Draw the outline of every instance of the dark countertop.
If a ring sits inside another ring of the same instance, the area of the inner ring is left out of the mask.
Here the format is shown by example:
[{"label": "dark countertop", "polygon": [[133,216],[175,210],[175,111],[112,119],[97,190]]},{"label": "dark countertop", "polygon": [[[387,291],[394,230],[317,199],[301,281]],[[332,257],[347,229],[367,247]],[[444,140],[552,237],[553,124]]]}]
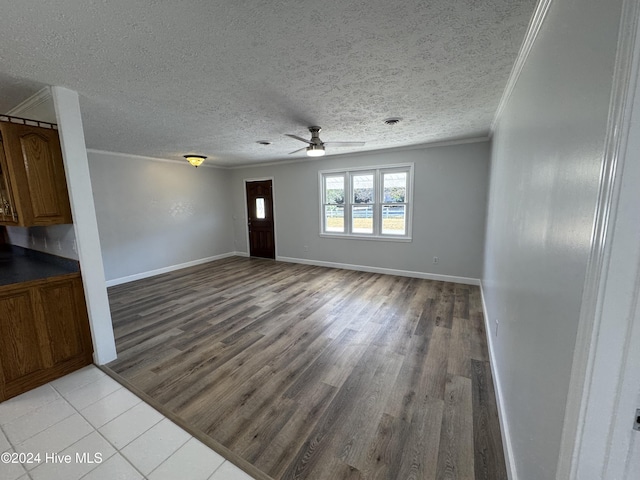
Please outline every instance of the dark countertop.
[{"label": "dark countertop", "polygon": [[26,282],[36,280],[72,273],[79,272],[79,265],[77,261],[15,246],[5,246],[0,247],[0,286]]}]

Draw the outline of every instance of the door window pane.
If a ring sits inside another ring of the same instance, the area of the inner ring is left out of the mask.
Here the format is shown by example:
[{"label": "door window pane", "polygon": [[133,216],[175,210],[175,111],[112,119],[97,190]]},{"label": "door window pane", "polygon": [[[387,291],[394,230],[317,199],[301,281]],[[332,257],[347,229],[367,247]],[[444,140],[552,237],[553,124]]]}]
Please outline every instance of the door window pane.
[{"label": "door window pane", "polygon": [[265,199],[263,198],[256,198],[256,218],[259,219],[264,219],[266,218],[265,211]]},{"label": "door window pane", "polygon": [[393,173],[383,173],[383,203],[406,203],[407,181],[407,172],[397,172]]},{"label": "door window pane", "polygon": [[344,204],[345,200],[345,180],[343,175],[338,176],[329,176],[325,177],[325,204]]},{"label": "door window pane", "polygon": [[374,202],[374,174],[361,174],[359,175],[353,175],[352,179],[353,183],[353,203],[358,204],[366,204]]},{"label": "door window pane", "polygon": [[324,205],[324,211],[325,231],[330,232],[337,232],[344,233],[344,206],[340,205]]},{"label": "door window pane", "polygon": [[406,235],[406,205],[383,205],[382,210],[382,234],[401,235]]},{"label": "door window pane", "polygon": [[373,205],[354,205],[352,208],[352,233],[360,233],[373,234]]}]

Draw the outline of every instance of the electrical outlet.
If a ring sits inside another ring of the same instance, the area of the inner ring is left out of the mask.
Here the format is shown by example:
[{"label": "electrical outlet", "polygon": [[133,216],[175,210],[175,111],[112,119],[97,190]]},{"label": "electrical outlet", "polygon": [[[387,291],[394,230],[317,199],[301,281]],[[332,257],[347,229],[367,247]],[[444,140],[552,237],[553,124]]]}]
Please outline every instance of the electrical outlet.
[{"label": "electrical outlet", "polygon": [[499,320],[497,319],[495,319],[495,336],[498,337],[499,324]]},{"label": "electrical outlet", "polygon": [[434,256],[433,259],[433,264],[438,264],[439,262],[439,258],[436,256]]},{"label": "electrical outlet", "polygon": [[303,248],[304,251],[307,252],[309,251],[309,247],[308,245],[304,245]]}]

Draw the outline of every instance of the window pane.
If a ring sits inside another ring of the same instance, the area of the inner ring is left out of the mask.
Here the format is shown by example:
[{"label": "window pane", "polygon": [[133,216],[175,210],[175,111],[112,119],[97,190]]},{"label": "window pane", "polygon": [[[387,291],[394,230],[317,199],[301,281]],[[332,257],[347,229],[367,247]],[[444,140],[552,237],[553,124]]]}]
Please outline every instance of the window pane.
[{"label": "window pane", "polygon": [[265,219],[265,202],[264,198],[256,198],[256,218],[259,219]]},{"label": "window pane", "polygon": [[382,210],[382,234],[401,235],[406,235],[406,205],[383,205]]},{"label": "window pane", "polygon": [[373,233],[373,205],[354,206],[352,208],[352,233],[365,233],[369,234]]},{"label": "window pane", "polygon": [[353,183],[353,203],[359,204],[364,203],[374,203],[374,174],[364,174],[362,175],[355,175],[352,177]]},{"label": "window pane", "polygon": [[344,175],[338,176],[325,176],[325,204],[344,204],[345,198],[345,185]]},{"label": "window pane", "polygon": [[344,232],[344,206],[332,205],[324,205],[325,227],[325,231],[330,232]]},{"label": "window pane", "polygon": [[395,172],[393,173],[383,173],[383,203],[405,203],[407,187],[407,172]]}]

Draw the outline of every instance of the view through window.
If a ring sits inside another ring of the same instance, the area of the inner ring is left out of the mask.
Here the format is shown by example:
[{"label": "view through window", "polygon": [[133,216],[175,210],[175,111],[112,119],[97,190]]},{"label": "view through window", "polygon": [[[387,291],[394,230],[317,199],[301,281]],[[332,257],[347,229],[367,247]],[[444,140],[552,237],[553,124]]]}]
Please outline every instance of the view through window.
[{"label": "view through window", "polygon": [[332,236],[359,237],[379,239],[396,239],[405,240],[410,239],[411,204],[410,200],[413,171],[413,164],[404,164],[371,168],[353,169],[341,171],[320,171],[321,193],[321,234]]}]

